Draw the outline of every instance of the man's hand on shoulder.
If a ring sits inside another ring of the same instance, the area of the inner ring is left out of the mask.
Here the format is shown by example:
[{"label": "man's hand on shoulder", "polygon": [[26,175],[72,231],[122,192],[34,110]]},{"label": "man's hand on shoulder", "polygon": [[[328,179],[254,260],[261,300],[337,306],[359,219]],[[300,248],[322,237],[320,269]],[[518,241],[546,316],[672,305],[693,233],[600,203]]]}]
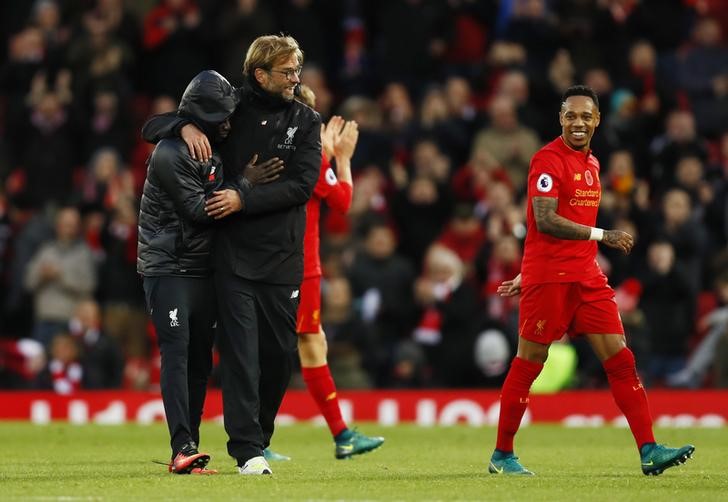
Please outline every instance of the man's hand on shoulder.
[{"label": "man's hand on shoulder", "polygon": [[609,247],[621,250],[624,254],[629,254],[634,244],[634,238],[629,234],[619,230],[605,230],[603,237],[601,242]]},{"label": "man's hand on shoulder", "polygon": [[207,162],[212,156],[212,148],[206,135],[193,124],[185,124],[180,131],[181,138],[186,144],[193,159],[202,162]]},{"label": "man's hand on shoulder", "polygon": [[269,183],[279,178],[280,177],[280,173],[284,168],[284,162],[277,157],[274,157],[256,166],[256,163],[259,155],[255,154],[244,168],[243,172],[243,176],[251,185],[255,185]]}]

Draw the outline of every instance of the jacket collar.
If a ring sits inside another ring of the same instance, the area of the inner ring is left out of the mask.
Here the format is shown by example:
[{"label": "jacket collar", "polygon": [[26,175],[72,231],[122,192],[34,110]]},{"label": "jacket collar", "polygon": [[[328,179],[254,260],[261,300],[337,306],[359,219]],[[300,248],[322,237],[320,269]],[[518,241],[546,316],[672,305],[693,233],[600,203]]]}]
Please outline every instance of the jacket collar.
[{"label": "jacket collar", "polygon": [[258,83],[252,75],[249,75],[243,83],[243,88],[252,98],[252,99],[265,108],[276,109],[284,108],[290,106],[292,103],[279,96],[271,94],[263,89]]}]

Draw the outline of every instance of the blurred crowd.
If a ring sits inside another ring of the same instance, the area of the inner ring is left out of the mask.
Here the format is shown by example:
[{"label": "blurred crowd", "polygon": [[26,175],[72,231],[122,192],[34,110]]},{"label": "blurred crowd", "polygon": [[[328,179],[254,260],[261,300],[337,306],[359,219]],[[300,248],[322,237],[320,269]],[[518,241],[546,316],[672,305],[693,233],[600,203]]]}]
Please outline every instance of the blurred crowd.
[{"label": "blurred crowd", "polygon": [[[328,338],[331,370],[340,388],[495,387],[502,382],[517,341],[518,299],[497,297],[496,286],[518,274],[525,231],[525,181],[531,155],[560,133],[558,118],[561,92],[577,82],[592,86],[600,97],[601,122],[591,146],[601,162],[602,197],[598,227],[623,229],[637,238],[630,256],[602,247],[598,258],[615,291],[627,334],[646,385],[694,388],[728,385],[728,13],[723,0],[8,0],[0,8],[0,202],[0,387],[47,388],[63,393],[96,388],[150,389],[159,383],[159,358],[136,269],[137,211],[150,146],[140,139],[140,125],[152,114],[173,110],[188,81],[200,70],[214,68],[239,85],[246,48],[258,35],[282,32],[295,36],[306,54],[302,80],[314,90],[323,120],[336,113],[359,123],[360,139],[353,161],[354,200],[348,217],[322,212],[323,324]],[[607,385],[599,364],[577,338],[572,344],[580,359],[572,386],[592,388]]]}]

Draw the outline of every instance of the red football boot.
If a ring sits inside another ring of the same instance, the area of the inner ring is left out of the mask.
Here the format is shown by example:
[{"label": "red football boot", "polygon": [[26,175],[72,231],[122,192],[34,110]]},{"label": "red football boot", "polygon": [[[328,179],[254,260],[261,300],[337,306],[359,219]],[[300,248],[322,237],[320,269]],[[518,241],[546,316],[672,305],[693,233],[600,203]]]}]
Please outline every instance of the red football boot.
[{"label": "red football boot", "polygon": [[210,455],[205,453],[199,453],[194,442],[185,444],[169,465],[169,472],[177,474],[190,474],[193,469],[205,469],[210,459]]}]

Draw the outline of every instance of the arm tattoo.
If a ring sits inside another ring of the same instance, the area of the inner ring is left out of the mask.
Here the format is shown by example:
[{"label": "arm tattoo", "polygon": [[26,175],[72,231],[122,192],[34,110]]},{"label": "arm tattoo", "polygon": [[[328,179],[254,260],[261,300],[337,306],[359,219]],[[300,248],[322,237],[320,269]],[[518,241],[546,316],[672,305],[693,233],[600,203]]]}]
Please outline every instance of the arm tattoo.
[{"label": "arm tattoo", "polygon": [[568,240],[588,240],[591,232],[591,227],[576,223],[557,214],[558,199],[551,197],[532,197],[532,204],[537,228],[541,232],[556,238]]}]

